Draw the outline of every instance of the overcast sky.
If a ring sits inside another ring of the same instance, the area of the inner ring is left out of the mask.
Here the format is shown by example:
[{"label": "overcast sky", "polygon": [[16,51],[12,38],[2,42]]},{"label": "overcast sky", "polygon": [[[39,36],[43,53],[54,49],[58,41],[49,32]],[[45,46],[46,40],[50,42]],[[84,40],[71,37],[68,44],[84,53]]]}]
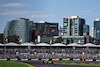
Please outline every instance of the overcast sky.
[{"label": "overcast sky", "polygon": [[79,16],[80,18],[84,18],[86,22],[86,24],[90,25],[90,35],[92,35],[92,32],[93,22],[96,18],[100,18],[100,0],[0,0],[0,24],[1,22],[0,27],[0,33],[3,33],[3,31],[6,25],[7,21],[15,20],[17,18],[26,18],[32,21],[37,22],[41,21],[54,22],[58,22],[60,26],[61,25],[63,24],[63,18],[67,18],[71,16]]}]

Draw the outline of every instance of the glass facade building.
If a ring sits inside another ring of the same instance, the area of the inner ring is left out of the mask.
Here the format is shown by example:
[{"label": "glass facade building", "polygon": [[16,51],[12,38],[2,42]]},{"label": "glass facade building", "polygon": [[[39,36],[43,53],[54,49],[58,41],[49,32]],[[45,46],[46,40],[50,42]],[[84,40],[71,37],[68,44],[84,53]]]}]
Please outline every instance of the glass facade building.
[{"label": "glass facade building", "polygon": [[40,35],[42,37],[47,37],[58,36],[59,34],[58,27],[58,23],[51,23],[43,21],[38,22],[40,23],[36,23],[36,29],[35,34],[36,36]]},{"label": "glass facade building", "polygon": [[0,43],[3,43],[3,33],[0,33]]},{"label": "glass facade building", "polygon": [[[81,18],[80,18],[77,16],[72,16],[68,18],[63,18],[63,29],[62,33],[63,31],[63,37],[62,35],[63,41],[61,42],[65,44],[74,43],[85,44],[86,42],[85,36],[89,35],[89,26],[87,25],[85,25],[85,19]],[[55,35],[54,40],[55,41],[57,37]],[[62,27],[61,29],[62,30]]]},{"label": "glass facade building", "polygon": [[59,29],[60,36],[63,36],[63,25],[60,25],[60,31]]},{"label": "glass facade building", "polygon": [[44,43],[50,43],[50,40],[54,39],[53,38],[53,36],[59,36],[58,23],[51,23],[43,21],[38,22],[40,23],[35,23],[36,25],[35,36],[35,40],[36,38],[37,42],[44,42],[42,43],[46,42]]},{"label": "glass facade building", "polygon": [[89,35],[89,25],[83,25],[83,35],[85,36]]},{"label": "glass facade building", "polygon": [[96,19],[94,22],[94,26],[93,35],[94,38],[98,38],[99,40],[100,36],[100,19]]},{"label": "glass facade building", "polygon": [[28,42],[32,41],[33,37],[32,39],[33,29],[32,30],[33,21],[29,21],[29,19],[21,18],[16,18],[18,19],[7,22],[6,26],[4,30],[4,39],[8,36],[16,35],[19,36],[19,40],[23,39],[22,40],[22,42],[20,43]]},{"label": "glass facade building", "polygon": [[72,16],[69,18],[64,18],[63,21],[63,36],[82,36],[83,34],[83,25],[85,24],[85,20],[81,18],[80,18],[77,16]]}]

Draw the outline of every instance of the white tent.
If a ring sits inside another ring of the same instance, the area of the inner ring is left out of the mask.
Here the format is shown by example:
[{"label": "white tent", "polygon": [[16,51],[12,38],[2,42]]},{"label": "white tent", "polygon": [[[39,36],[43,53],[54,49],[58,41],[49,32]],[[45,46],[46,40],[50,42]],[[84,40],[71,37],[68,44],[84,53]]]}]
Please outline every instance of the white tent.
[{"label": "white tent", "polygon": [[65,44],[57,43],[53,44],[50,46],[67,46]]},{"label": "white tent", "polygon": [[76,43],[72,43],[67,45],[68,46],[76,46],[80,47],[83,46]]},{"label": "white tent", "polygon": [[4,46],[4,44],[0,43],[0,46]]},{"label": "white tent", "polygon": [[87,44],[82,45],[85,47],[97,47],[97,45],[91,43],[87,43]]},{"label": "white tent", "polygon": [[4,45],[8,46],[19,46],[19,44],[11,42]]},{"label": "white tent", "polygon": [[35,46],[35,44],[29,43],[24,43],[19,46]]},{"label": "white tent", "polygon": [[45,43],[38,43],[40,44],[36,44],[36,46],[51,46],[49,44]]}]

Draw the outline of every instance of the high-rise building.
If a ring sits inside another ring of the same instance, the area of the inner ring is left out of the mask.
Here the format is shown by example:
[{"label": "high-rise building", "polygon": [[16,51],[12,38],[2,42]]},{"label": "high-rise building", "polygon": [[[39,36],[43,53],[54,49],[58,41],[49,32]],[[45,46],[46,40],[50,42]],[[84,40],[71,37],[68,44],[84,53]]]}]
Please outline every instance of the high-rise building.
[{"label": "high-rise building", "polygon": [[3,43],[3,33],[0,33],[0,43]]},{"label": "high-rise building", "polygon": [[49,37],[54,36],[58,36],[59,35],[58,30],[58,23],[51,23],[43,21],[38,22],[40,23],[36,23],[36,34],[42,36],[40,37],[51,36]]},{"label": "high-rise building", "polygon": [[4,39],[8,37],[9,36],[15,35],[19,36],[19,40],[23,39],[22,40],[22,42],[20,43],[28,42],[32,41],[34,39],[33,36],[35,32],[34,33],[34,28],[32,27],[33,25],[33,21],[29,21],[29,19],[21,18],[16,18],[18,19],[7,22],[6,26],[4,30]]},{"label": "high-rise building", "polygon": [[72,16],[68,18],[64,18],[63,21],[63,36],[82,36],[83,34],[83,25],[85,25],[85,20],[81,18],[80,18],[77,16]]},{"label": "high-rise building", "polygon": [[38,42],[47,42],[47,44],[50,40],[50,38],[51,40],[53,36],[58,36],[59,34],[58,27],[58,23],[51,23],[43,21],[38,22],[40,23],[36,23],[36,27],[35,36]]},{"label": "high-rise building", "polygon": [[60,36],[63,36],[63,25],[60,25],[60,31],[59,29]]},{"label": "high-rise building", "polygon": [[99,40],[100,36],[100,19],[96,19],[94,22],[94,28],[92,29],[93,31],[93,36],[94,38],[98,38]]},{"label": "high-rise building", "polygon": [[[63,18],[63,27],[62,28],[60,27],[61,32],[63,32],[63,36],[62,36],[63,42],[61,43],[68,44],[68,43],[79,43],[79,44],[85,44],[85,43],[89,43],[90,42],[90,37],[89,37],[89,25],[85,25],[85,19],[81,18],[78,17],[78,16],[72,16],[68,18]],[[57,36],[54,36],[54,42],[58,37]],[[86,38],[87,38],[87,41],[86,41]],[[87,37],[86,37],[87,36]]]},{"label": "high-rise building", "polygon": [[89,35],[89,25],[83,25],[83,35],[85,36]]}]

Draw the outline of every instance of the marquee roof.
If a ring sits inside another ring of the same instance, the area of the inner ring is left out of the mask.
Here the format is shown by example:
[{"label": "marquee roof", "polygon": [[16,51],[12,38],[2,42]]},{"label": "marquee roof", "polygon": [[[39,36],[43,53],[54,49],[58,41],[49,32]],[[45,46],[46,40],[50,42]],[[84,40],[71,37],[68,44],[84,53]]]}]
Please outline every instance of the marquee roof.
[{"label": "marquee roof", "polygon": [[80,46],[78,47],[83,46],[76,43],[72,43],[67,45],[68,46]]},{"label": "marquee roof", "polygon": [[7,46],[19,46],[19,44],[12,42],[5,44]]},{"label": "marquee roof", "polygon": [[50,45],[52,46],[67,46],[65,44],[59,43],[55,43],[55,44]]},{"label": "marquee roof", "polygon": [[51,46],[49,44],[45,43],[38,43],[40,44],[36,44],[36,46]]},{"label": "marquee roof", "polygon": [[88,44],[84,44],[83,46],[88,47],[97,47],[97,45],[90,43],[86,43]]},{"label": "marquee roof", "polygon": [[26,42],[28,43],[24,43],[19,46],[35,46],[35,44],[30,43]]}]

